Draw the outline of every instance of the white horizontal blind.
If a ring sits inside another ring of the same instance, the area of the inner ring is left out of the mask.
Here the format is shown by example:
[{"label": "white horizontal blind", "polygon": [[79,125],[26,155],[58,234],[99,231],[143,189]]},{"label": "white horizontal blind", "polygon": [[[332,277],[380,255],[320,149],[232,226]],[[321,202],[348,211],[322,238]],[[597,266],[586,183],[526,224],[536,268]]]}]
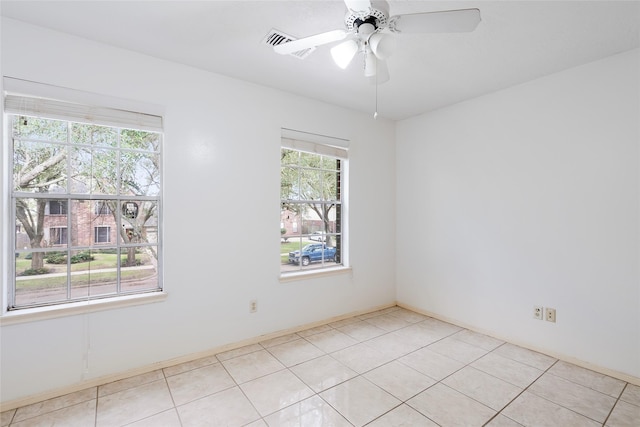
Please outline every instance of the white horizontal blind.
[{"label": "white horizontal blind", "polygon": [[306,152],[330,156],[343,159],[348,159],[348,140],[303,132],[283,128],[281,141],[282,147]]},{"label": "white horizontal blind", "polygon": [[163,128],[162,116],[104,107],[92,106],[49,99],[11,94],[6,94],[5,99],[5,112],[18,115],[35,116],[53,119],[69,120],[78,122],[104,125],[122,128],[128,128],[161,132]]}]

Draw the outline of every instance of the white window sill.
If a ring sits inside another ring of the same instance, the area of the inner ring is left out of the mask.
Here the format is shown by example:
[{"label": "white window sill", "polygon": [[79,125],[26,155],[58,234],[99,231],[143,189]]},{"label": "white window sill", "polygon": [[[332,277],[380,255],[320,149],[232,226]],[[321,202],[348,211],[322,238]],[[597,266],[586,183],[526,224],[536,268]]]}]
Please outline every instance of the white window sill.
[{"label": "white window sill", "polygon": [[4,326],[50,319],[100,311],[160,302],[167,298],[167,293],[163,292],[152,292],[154,293],[137,294],[111,298],[77,302],[52,306],[23,309],[7,312],[0,316],[0,326]]},{"label": "white window sill", "polygon": [[352,274],[352,267],[347,267],[341,266],[338,267],[322,269],[307,271],[297,272],[299,271],[282,274],[280,275],[279,279],[281,283],[303,280],[307,279],[338,275],[345,274]]}]

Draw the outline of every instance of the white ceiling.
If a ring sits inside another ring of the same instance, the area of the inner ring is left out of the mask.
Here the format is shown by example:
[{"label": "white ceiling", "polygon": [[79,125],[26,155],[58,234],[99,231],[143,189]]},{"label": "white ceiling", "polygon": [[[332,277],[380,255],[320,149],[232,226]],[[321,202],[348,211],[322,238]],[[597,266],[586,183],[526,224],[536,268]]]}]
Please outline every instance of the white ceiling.
[{"label": "white ceiling", "polygon": [[[328,46],[320,47],[305,59],[279,55],[261,42],[272,27],[298,38],[344,27],[345,6],[342,0],[284,1],[35,1],[3,1],[0,12],[4,16],[146,54],[369,113],[375,112],[376,90],[363,76],[361,62],[355,60],[347,70],[341,70],[332,61]],[[391,15],[463,8],[480,8],[482,21],[473,33],[400,35],[397,50],[387,62],[392,79],[378,88],[378,115],[397,120],[412,116],[640,46],[640,1],[388,1]]]}]

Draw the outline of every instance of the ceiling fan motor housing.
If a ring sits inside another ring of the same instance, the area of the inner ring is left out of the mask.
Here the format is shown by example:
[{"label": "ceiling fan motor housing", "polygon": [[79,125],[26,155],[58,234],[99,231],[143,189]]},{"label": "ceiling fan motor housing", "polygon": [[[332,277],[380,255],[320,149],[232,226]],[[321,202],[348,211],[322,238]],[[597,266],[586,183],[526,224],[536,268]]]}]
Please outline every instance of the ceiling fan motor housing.
[{"label": "ceiling fan motor housing", "polygon": [[387,25],[388,17],[388,13],[380,9],[371,7],[368,11],[353,11],[349,10],[345,18],[345,24],[348,31],[357,30],[361,25],[366,23],[371,24],[377,29]]}]

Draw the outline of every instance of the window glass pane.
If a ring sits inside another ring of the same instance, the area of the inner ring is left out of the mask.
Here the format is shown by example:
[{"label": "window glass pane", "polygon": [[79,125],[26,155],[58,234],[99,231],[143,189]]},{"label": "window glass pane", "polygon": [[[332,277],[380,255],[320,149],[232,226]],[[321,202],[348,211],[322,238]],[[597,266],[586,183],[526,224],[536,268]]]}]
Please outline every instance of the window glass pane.
[{"label": "window glass pane", "polygon": [[109,127],[92,124],[73,123],[71,129],[71,141],[75,143],[97,145],[105,145],[114,147],[117,145],[118,133],[116,129]]},{"label": "window glass pane", "polygon": [[80,299],[98,295],[115,294],[117,291],[117,249],[97,251],[84,250],[71,252],[71,270],[73,273],[71,276],[71,299]]},{"label": "window glass pane", "polygon": [[160,134],[138,130],[122,129],[121,132],[121,148],[151,151],[159,151],[160,139]]},{"label": "window glass pane", "polygon": [[306,205],[298,205],[304,209],[302,215],[298,218],[301,225],[301,234],[303,234],[305,239],[309,240],[309,236],[310,236],[315,232],[319,231],[321,222],[315,212]]},{"label": "window glass pane", "polygon": [[71,157],[70,184],[70,192],[77,194],[88,194],[91,190],[92,164],[92,152],[91,148],[79,147],[70,148]]},{"label": "window glass pane", "polygon": [[94,205],[93,211],[94,215],[98,216],[102,216],[113,215],[117,208],[117,203],[113,200],[93,200],[93,207]]},{"label": "window glass pane", "polygon": [[306,243],[303,244],[303,240],[300,238],[291,238],[288,243],[281,244],[281,271],[296,271],[300,269],[300,265],[301,261],[299,254],[301,249]]},{"label": "window glass pane", "polygon": [[67,121],[62,121],[49,119],[21,116],[13,116],[13,134],[14,138],[37,140],[56,142],[67,142]]},{"label": "window glass pane", "polygon": [[[24,198],[17,198],[15,202],[16,204],[15,216],[16,220],[16,249],[44,248],[49,246],[67,244],[67,239],[66,229],[67,227],[67,200]],[[49,213],[52,208],[54,213]]]},{"label": "window glass pane", "polygon": [[281,200],[299,200],[299,169],[290,167],[281,167]]},{"label": "window glass pane", "polygon": [[145,290],[152,290],[159,289],[157,264],[158,254],[158,250],[157,246],[151,246],[149,247],[138,247],[122,248],[120,255],[121,261],[120,280],[122,292],[137,292]]},{"label": "window glass pane", "polygon": [[323,155],[322,162],[322,168],[328,170],[336,170],[338,169],[337,164],[337,159],[324,156]]},{"label": "window glass pane", "polygon": [[[98,243],[115,243],[115,230],[117,230],[116,222],[117,218],[115,214],[116,211],[117,201],[113,200],[71,200],[72,212],[71,222],[72,238],[71,245],[86,247]],[[96,240],[96,230],[99,229],[100,240]]]},{"label": "window glass pane", "polygon": [[16,254],[15,263],[15,305],[36,305],[65,300],[67,296],[67,274],[66,251],[50,251],[46,252],[29,252]]},{"label": "window glass pane", "polygon": [[300,157],[299,164],[301,167],[320,168],[321,164],[321,156],[316,154],[300,152]]},{"label": "window glass pane", "polygon": [[120,230],[120,241],[125,244],[140,243],[157,243],[158,239],[158,217],[157,202],[153,201],[123,201],[121,204],[121,226],[117,228]]},{"label": "window glass pane", "polygon": [[323,172],[322,175],[323,199],[333,201],[338,200],[338,193],[337,189],[338,177],[337,172]]},{"label": "window glass pane", "polygon": [[93,149],[92,153],[91,172],[91,193],[96,194],[108,194],[112,195],[117,194],[118,160],[119,156],[117,150],[101,149]]},{"label": "window glass pane", "polygon": [[158,154],[131,152],[123,152],[120,158],[121,194],[126,195],[139,195],[154,196],[159,194],[160,190],[160,173],[159,166],[160,158]]},{"label": "window glass pane", "polygon": [[32,142],[15,140],[13,157],[14,161],[13,178],[13,187],[15,191],[44,193],[42,192],[66,192],[66,181],[67,177],[66,168],[66,160],[67,152],[66,147],[61,145],[38,142]]},{"label": "window glass pane", "polygon": [[322,197],[322,172],[319,170],[302,169],[300,173],[300,200],[320,200]]},{"label": "window glass pane", "polygon": [[298,165],[299,161],[299,152],[297,151],[283,148],[282,150],[281,148],[281,164],[284,165]]}]

